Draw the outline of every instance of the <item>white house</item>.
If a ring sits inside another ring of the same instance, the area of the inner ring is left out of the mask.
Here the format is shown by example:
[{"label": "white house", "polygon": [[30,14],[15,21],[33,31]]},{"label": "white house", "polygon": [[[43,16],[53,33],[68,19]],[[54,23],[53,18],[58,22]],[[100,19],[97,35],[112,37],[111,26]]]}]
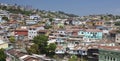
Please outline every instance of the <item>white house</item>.
[{"label": "white house", "polygon": [[117,34],[115,38],[115,42],[118,43],[120,43],[120,34]]},{"label": "white house", "polygon": [[38,35],[38,31],[40,30],[44,30],[44,27],[42,26],[37,27],[33,26],[29,28],[28,31],[28,39],[30,39],[30,40],[34,38],[34,37]]},{"label": "white house", "polygon": [[62,35],[66,35],[66,31],[64,30],[58,30],[58,32],[57,30],[58,34]]},{"label": "white house", "polygon": [[56,44],[60,46],[64,46],[66,42],[66,39],[62,38],[56,38]]},{"label": "white house", "polygon": [[30,18],[32,20],[40,20],[42,18],[38,15],[31,15]]},{"label": "white house", "polygon": [[56,41],[56,39],[49,39],[48,44],[53,43],[57,42]]},{"label": "white house", "polygon": [[37,24],[40,20],[41,22],[41,17],[38,15],[31,15],[27,21],[26,19],[26,24],[29,24],[27,25],[32,24]]},{"label": "white house", "polygon": [[8,48],[8,43],[3,41],[4,40],[0,40],[0,49],[3,48],[5,49]]},{"label": "white house", "polygon": [[29,25],[37,24],[38,22],[39,21],[30,20],[26,20],[26,24]]},{"label": "white house", "polygon": [[56,54],[65,54],[66,51],[64,47],[62,46],[57,46],[56,50],[55,51]]},{"label": "white house", "polygon": [[82,24],[81,21],[77,20],[72,20],[72,24],[74,25],[78,25]]},{"label": "white house", "polygon": [[3,17],[9,17],[8,12],[3,10],[0,10],[0,16]]}]

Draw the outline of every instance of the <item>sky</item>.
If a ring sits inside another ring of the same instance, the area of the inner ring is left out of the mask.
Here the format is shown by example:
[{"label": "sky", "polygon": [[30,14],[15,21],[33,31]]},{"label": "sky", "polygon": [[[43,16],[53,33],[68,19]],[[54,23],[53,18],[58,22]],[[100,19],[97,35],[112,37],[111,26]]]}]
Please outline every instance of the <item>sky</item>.
[{"label": "sky", "polygon": [[75,14],[81,16],[96,14],[107,14],[105,13],[114,14],[120,15],[120,0],[0,0],[0,4],[1,3],[16,4],[15,3],[19,5],[28,5],[34,7],[32,8],[37,8],[43,10],[59,11],[63,11],[67,13],[70,13]]}]

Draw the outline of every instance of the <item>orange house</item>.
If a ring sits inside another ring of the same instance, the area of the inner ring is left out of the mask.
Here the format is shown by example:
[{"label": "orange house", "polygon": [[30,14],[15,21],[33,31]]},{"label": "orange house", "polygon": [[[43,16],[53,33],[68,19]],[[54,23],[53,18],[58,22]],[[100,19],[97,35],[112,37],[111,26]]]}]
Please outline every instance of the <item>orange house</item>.
[{"label": "orange house", "polygon": [[104,21],[101,21],[97,20],[99,21],[94,21],[94,23],[96,26],[100,26],[104,25]]}]

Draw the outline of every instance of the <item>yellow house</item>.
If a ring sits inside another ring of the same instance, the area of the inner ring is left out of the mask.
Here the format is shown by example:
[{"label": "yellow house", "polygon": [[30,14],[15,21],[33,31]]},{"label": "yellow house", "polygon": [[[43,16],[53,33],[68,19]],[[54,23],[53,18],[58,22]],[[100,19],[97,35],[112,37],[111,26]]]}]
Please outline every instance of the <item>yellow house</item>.
[{"label": "yellow house", "polygon": [[0,40],[0,49],[3,48],[5,49],[8,48],[8,43],[4,42],[5,41]]}]

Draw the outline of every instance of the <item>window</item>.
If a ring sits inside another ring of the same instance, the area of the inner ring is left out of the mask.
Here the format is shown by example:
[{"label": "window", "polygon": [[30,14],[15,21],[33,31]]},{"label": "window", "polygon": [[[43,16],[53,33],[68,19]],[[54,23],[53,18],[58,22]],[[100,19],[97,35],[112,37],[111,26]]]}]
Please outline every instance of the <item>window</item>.
[{"label": "window", "polygon": [[109,57],[108,55],[108,59],[109,61]]},{"label": "window", "polygon": [[85,51],[82,52],[85,53]]},{"label": "window", "polygon": [[88,37],[89,39],[89,36]]},{"label": "window", "polygon": [[115,58],[113,58],[113,61],[115,61]]},{"label": "window", "polygon": [[99,22],[96,23],[99,24]]},{"label": "window", "polygon": [[79,50],[77,50],[77,53],[79,53]]},{"label": "window", "polygon": [[58,50],[55,51],[58,52]]},{"label": "window", "polygon": [[75,52],[75,50],[72,51]]},{"label": "window", "polygon": [[118,38],[117,40],[119,40]]},{"label": "window", "polygon": [[105,55],[105,59],[108,59],[106,57]]},{"label": "window", "polygon": [[79,44],[79,42],[75,42],[75,44]]},{"label": "window", "polygon": [[33,30],[31,28],[28,30]]},{"label": "window", "polygon": [[33,30],[36,30],[34,27]]},{"label": "window", "polygon": [[112,57],[111,56],[111,61],[112,61]]},{"label": "window", "polygon": [[83,34],[83,32],[80,33]]}]

